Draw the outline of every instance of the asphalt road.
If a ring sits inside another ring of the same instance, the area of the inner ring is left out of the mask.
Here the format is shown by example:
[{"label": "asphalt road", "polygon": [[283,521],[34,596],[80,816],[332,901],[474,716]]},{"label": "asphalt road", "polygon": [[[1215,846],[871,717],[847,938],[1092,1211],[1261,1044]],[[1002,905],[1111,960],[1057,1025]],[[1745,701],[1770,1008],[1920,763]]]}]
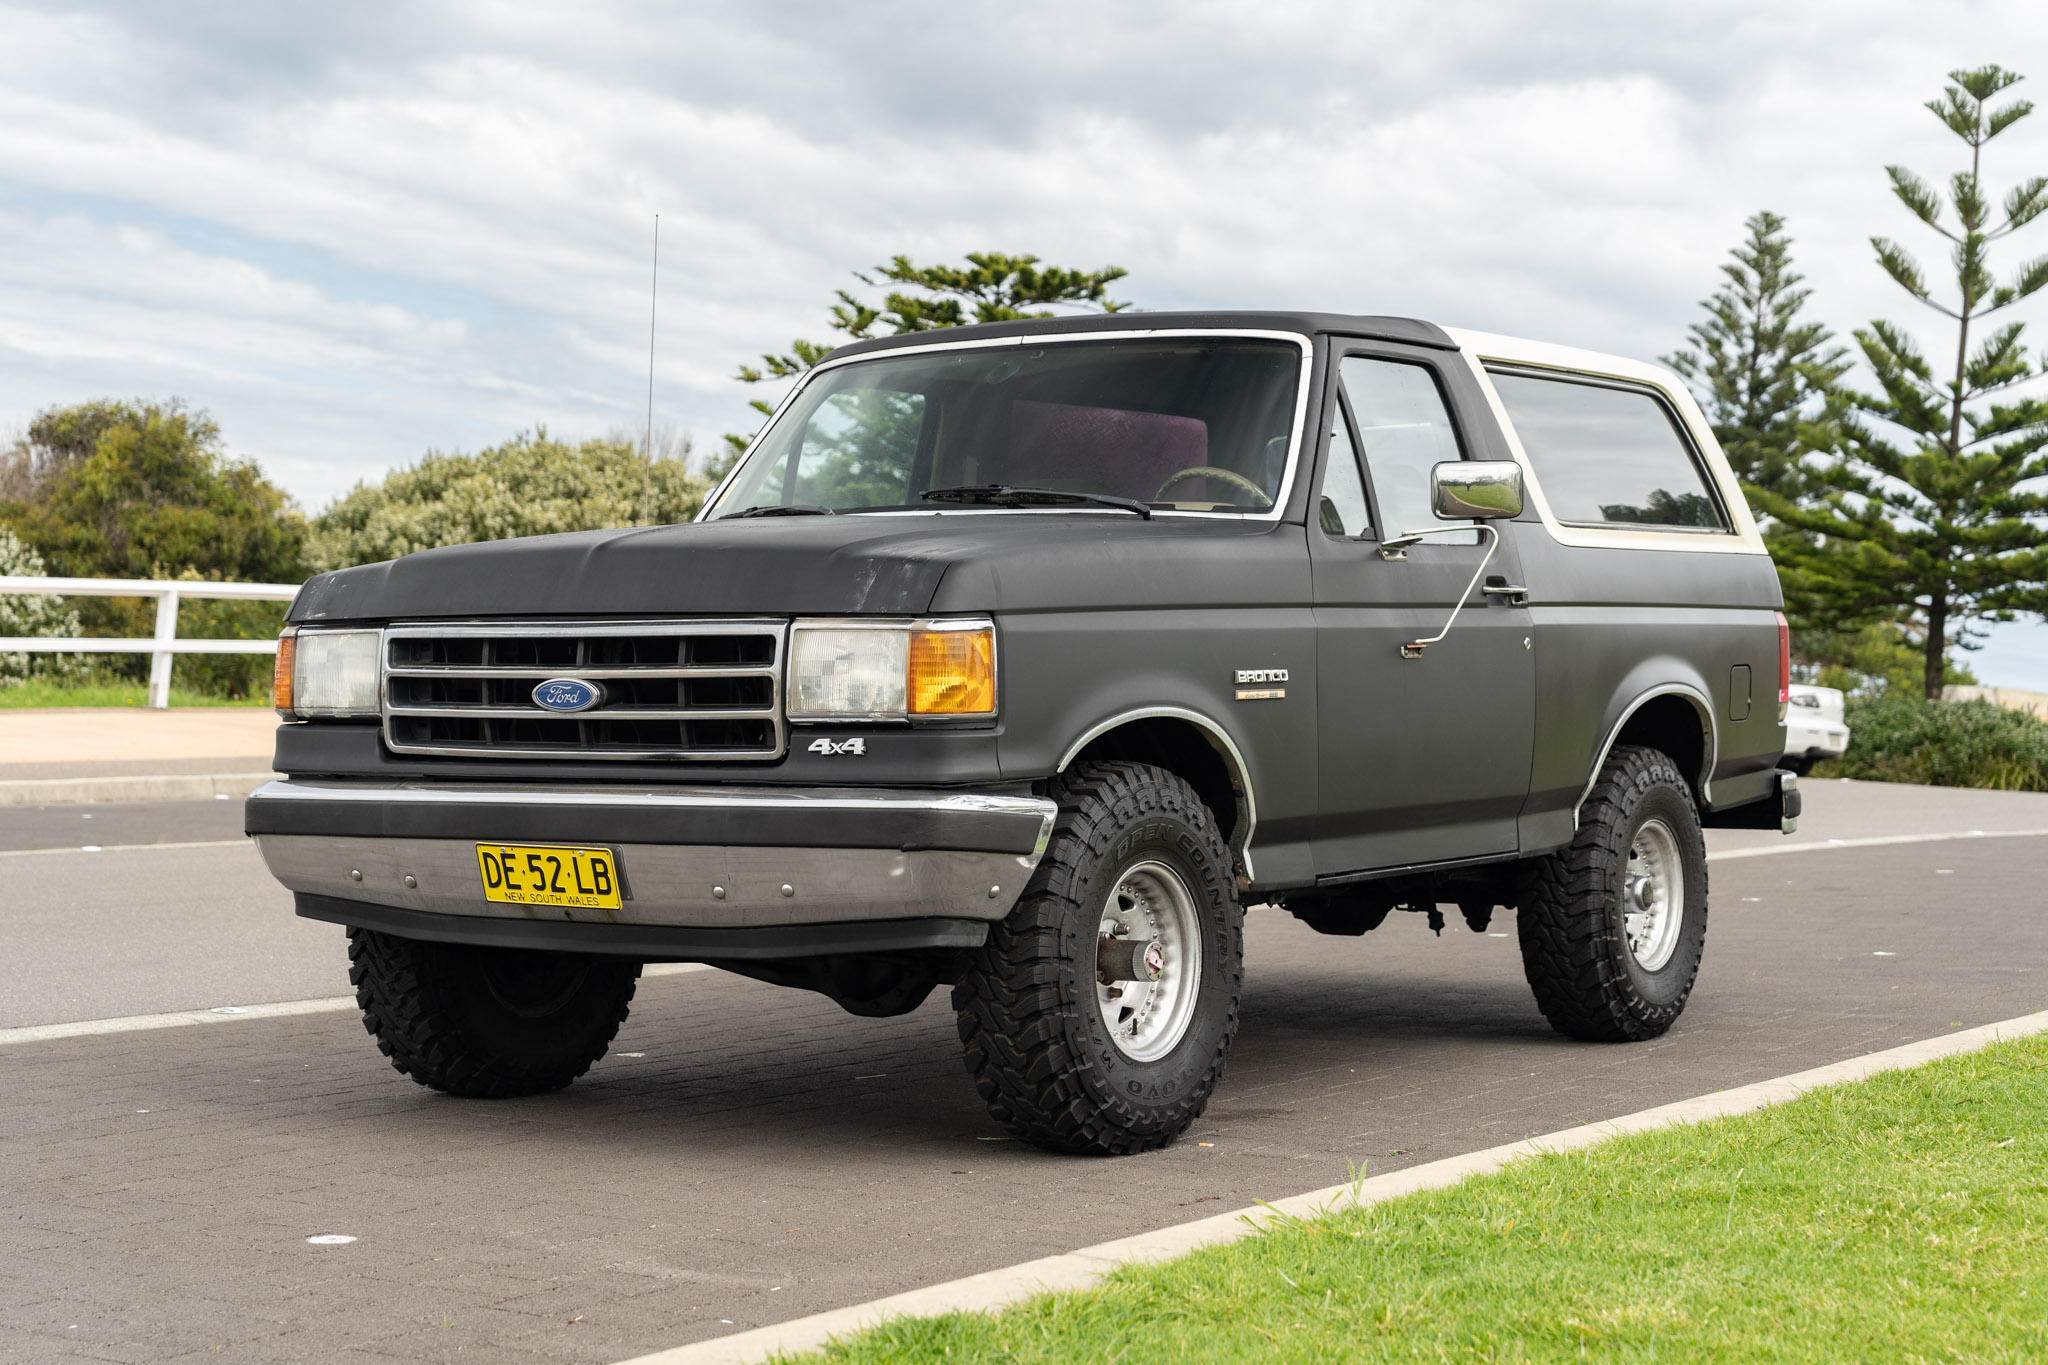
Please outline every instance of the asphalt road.
[{"label": "asphalt road", "polygon": [[[1350,1161],[1385,1171],[2032,1011],[2046,1006],[2048,837],[1812,850],[1716,862],[1707,960],[1690,1009],[1667,1038],[1633,1047],[1576,1045],[1551,1034],[1532,1006],[1507,925],[1435,938],[1411,915],[1359,940],[1322,938],[1277,911],[1250,916],[1244,1027],[1209,1113],[1173,1149],[1116,1162],[1053,1157],[1002,1139],[968,1086],[943,996],[900,1020],[857,1020],[820,998],[710,972],[647,979],[613,1054],[569,1092],[482,1104],[431,1095],[388,1069],[350,1012],[11,1044],[0,1059],[0,1359],[454,1359],[602,1361],[825,1309],[1340,1181]],[[104,852],[0,853],[0,1026],[343,993],[339,930],[296,922],[248,848],[122,849],[99,835]],[[1827,784],[1813,790],[1804,841],[1975,829],[2048,829],[2048,798]],[[218,813],[160,808],[164,825],[201,835]],[[0,812],[6,842],[28,842],[12,812]],[[1717,834],[1721,849],[1785,840]],[[343,1247],[307,1244],[326,1232],[360,1239]]]}]

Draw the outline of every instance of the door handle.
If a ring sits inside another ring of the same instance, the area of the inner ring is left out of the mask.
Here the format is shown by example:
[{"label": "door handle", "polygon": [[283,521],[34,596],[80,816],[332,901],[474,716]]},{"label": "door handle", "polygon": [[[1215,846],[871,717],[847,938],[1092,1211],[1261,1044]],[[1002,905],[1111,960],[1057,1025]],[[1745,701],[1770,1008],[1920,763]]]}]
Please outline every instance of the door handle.
[{"label": "door handle", "polygon": [[1528,591],[1525,586],[1508,583],[1505,579],[1499,576],[1493,576],[1481,590],[1484,595],[1506,597],[1509,605],[1526,605],[1528,600]]}]

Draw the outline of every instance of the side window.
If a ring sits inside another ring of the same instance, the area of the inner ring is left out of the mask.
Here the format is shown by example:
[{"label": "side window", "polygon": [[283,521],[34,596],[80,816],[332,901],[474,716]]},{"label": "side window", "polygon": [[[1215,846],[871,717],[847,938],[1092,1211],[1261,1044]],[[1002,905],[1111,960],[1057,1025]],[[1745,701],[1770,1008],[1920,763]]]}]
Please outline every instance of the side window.
[{"label": "side window", "polygon": [[1370,514],[1355,446],[1350,435],[1348,422],[1340,404],[1334,416],[1329,444],[1330,448],[1319,506],[1319,524],[1325,533],[1334,537],[1357,537],[1370,530]]},{"label": "side window", "polygon": [[[1363,357],[1345,357],[1340,364],[1341,379],[1358,427],[1356,436],[1377,501],[1383,538],[1447,524],[1433,514],[1429,477],[1434,464],[1463,458],[1456,433],[1433,375],[1422,365]],[[1477,544],[1477,532],[1431,536],[1430,544]]]},{"label": "side window", "polygon": [[1672,413],[1659,398],[1644,390],[1503,371],[1491,373],[1492,382],[1531,462],[1552,511],[1562,522],[1724,530],[1729,525]]}]

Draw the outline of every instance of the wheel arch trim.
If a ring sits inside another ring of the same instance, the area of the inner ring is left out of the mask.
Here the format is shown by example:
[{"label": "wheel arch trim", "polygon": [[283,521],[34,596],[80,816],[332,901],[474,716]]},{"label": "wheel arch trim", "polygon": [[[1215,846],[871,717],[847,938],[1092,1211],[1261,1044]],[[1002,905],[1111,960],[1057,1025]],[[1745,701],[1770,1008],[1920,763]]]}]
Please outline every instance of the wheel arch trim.
[{"label": "wheel arch trim", "polygon": [[1249,768],[1239,747],[1223,726],[1204,714],[1185,707],[1159,705],[1123,711],[1102,720],[1089,728],[1068,747],[1053,771],[1063,773],[1092,742],[1127,724],[1154,719],[1173,719],[1191,724],[1215,750],[1226,766],[1239,806],[1237,824],[1231,843],[1246,880],[1255,879],[1251,849],[1257,819],[1256,800]]},{"label": "wheel arch trim", "polygon": [[1619,736],[1628,723],[1646,704],[1663,696],[1680,696],[1692,705],[1701,722],[1703,743],[1700,770],[1696,777],[1702,803],[1711,808],[1711,777],[1718,759],[1718,726],[1712,702],[1700,688],[1684,682],[1671,682],[1649,688],[1634,697],[1609,727],[1597,752],[1586,781],[1573,807],[1573,827],[1578,828],[1580,810],[1589,797]]}]

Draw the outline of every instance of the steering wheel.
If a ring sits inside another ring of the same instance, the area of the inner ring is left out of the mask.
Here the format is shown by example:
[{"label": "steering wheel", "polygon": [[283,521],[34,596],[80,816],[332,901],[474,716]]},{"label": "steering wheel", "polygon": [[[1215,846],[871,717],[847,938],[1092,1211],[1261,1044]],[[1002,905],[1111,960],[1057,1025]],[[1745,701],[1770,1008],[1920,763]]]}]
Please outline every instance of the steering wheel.
[{"label": "steering wheel", "polygon": [[1254,504],[1255,510],[1264,510],[1273,506],[1273,500],[1260,486],[1245,476],[1229,469],[1210,466],[1184,468],[1165,480],[1154,495],[1153,501],[1168,501],[1165,496],[1168,489],[1181,482],[1199,477],[1216,479],[1249,493],[1258,501]]}]

